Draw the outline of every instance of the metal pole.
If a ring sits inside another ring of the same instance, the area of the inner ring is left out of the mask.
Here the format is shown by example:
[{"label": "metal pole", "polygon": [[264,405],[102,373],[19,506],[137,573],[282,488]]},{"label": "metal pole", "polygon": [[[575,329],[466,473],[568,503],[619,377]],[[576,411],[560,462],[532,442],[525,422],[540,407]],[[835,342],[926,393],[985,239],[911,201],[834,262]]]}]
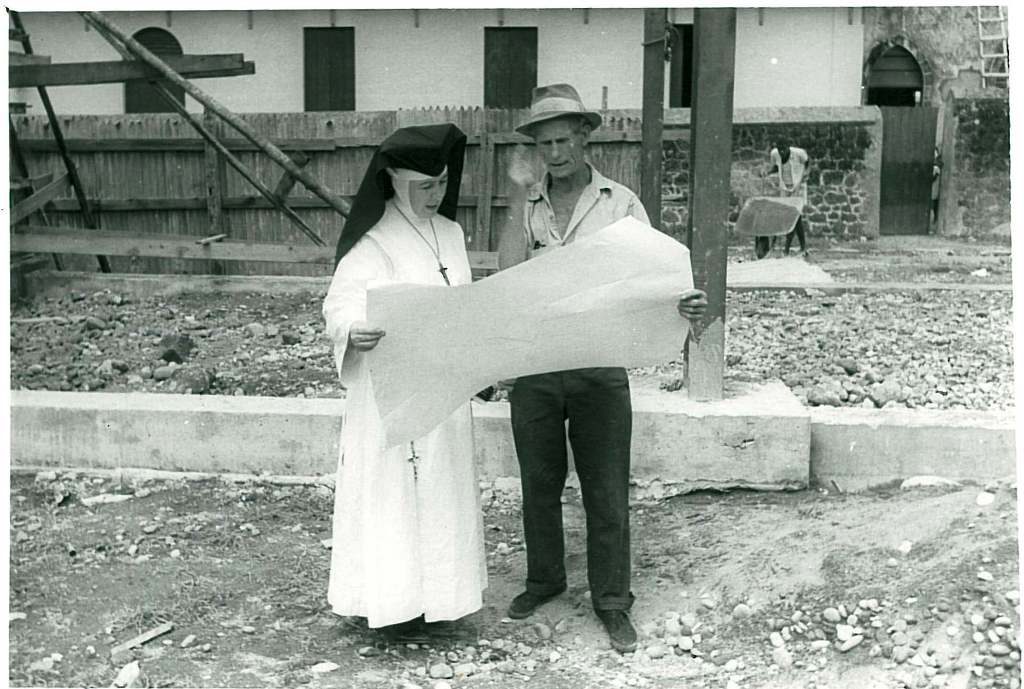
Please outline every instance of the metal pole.
[{"label": "metal pole", "polygon": [[265,137],[256,132],[251,126],[191,82],[183,78],[144,46],[120,29],[102,14],[97,12],[80,13],[96,27],[101,27],[118,40],[136,57],[156,69],[166,80],[182,89],[221,118],[264,152],[274,161],[345,218],[350,210],[350,204],[317,181],[313,176],[296,165],[288,156]]},{"label": "metal pole", "polygon": [[655,228],[662,229],[661,209],[662,181],[662,135],[664,112],[664,65],[667,9],[646,9],[644,13],[644,42],[642,136],[641,200]]},{"label": "metal pole", "polygon": [[708,307],[702,322],[694,324],[693,334],[687,345],[687,387],[691,398],[702,400],[721,399],[723,395],[727,249],[727,220],[730,207],[730,178],[732,154],[732,119],[735,60],[736,13],[734,8],[694,9],[694,50],[695,60],[691,117],[688,240],[696,286],[708,294]]}]

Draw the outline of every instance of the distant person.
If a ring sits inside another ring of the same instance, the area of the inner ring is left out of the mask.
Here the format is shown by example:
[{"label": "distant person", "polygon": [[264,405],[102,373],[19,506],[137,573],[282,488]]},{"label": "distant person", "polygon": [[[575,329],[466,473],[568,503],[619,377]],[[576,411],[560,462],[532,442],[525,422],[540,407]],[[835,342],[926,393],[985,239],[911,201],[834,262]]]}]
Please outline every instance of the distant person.
[{"label": "distant person", "polygon": [[[770,160],[771,166],[766,175],[777,173],[778,177],[779,196],[798,198],[802,201],[800,211],[794,229],[786,235],[784,253],[788,256],[794,235],[799,240],[801,253],[805,256],[809,254],[806,244],[803,210],[807,204],[807,193],[806,172],[810,157],[804,149],[790,145],[785,138],[779,137],[770,152]],[[758,259],[764,258],[774,247],[777,237],[760,236],[755,238],[755,254]]]},{"label": "distant person", "polygon": [[937,224],[939,207],[940,187],[940,181],[943,168],[943,162],[939,148],[935,146],[932,173],[931,198],[932,224]]}]

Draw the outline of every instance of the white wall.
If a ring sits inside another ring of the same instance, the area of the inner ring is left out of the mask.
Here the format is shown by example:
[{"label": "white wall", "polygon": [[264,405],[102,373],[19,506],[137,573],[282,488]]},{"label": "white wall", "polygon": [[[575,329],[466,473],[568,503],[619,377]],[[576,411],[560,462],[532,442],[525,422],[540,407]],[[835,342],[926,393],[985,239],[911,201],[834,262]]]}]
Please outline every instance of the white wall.
[{"label": "white wall", "polygon": [[859,105],[863,52],[863,27],[860,7],[853,10],[853,24],[849,24],[849,9],[840,7],[818,8],[766,8],[762,10],[763,24],[759,25],[759,12],[755,9],[740,10],[737,17],[736,66],[734,105],[739,108],[773,106],[840,106]]},{"label": "white wall", "polygon": [[[638,9],[477,10],[419,10],[419,28],[415,27],[413,10],[334,10],[335,26],[355,26],[356,58],[356,108],[363,111],[447,105],[479,106],[483,103],[484,27],[503,26],[538,26],[538,84],[568,81],[576,86],[588,107],[602,107],[602,87],[608,87],[608,108],[641,107],[643,11]],[[735,106],[859,105],[863,32],[858,8],[854,25],[848,25],[846,8],[768,8],[759,27],[757,10],[740,9],[737,24]],[[128,33],[152,26],[168,29],[179,40],[185,53],[242,53],[257,65],[254,76],[195,80],[198,85],[236,112],[298,111],[303,109],[302,27],[331,26],[331,10],[282,11],[254,11],[251,30],[246,11],[172,12],[169,28],[166,12],[112,12],[107,15]],[[35,51],[59,62],[120,59],[116,52],[74,13],[21,13]],[[58,112],[90,114],[123,113],[123,86],[116,84],[81,87],[55,87],[48,89]],[[29,113],[42,113],[33,89],[15,89],[9,97],[34,104]],[[670,9],[670,22],[691,22],[692,10]],[[189,98],[189,109],[202,109]]]}]

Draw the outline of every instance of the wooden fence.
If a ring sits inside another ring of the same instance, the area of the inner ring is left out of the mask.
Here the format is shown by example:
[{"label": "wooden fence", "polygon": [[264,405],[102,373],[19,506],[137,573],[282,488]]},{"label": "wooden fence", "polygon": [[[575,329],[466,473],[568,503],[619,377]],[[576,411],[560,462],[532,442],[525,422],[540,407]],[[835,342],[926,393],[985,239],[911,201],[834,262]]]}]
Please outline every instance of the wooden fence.
[{"label": "wooden fence", "polygon": [[[110,250],[114,272],[327,275],[343,219],[299,184],[292,188],[287,202],[327,243],[331,251],[315,253],[312,243],[215,154],[185,121],[173,114],[131,114],[106,116],[60,115],[62,128],[103,232],[139,235],[138,246],[114,246],[117,240],[95,236],[97,251]],[[467,247],[479,267],[490,266],[507,210],[507,166],[513,147],[530,140],[514,132],[514,126],[527,118],[527,110],[433,109],[374,112],[265,113],[245,115],[244,119],[286,151],[306,154],[308,170],[334,192],[352,200],[375,146],[397,127],[453,121],[469,136],[457,218],[467,234]],[[640,176],[640,111],[606,111],[604,125],[592,135],[588,158],[605,174],[639,192]],[[45,117],[20,115],[12,118],[32,176],[63,170]],[[270,188],[288,188],[282,170],[234,132],[226,134],[228,147]],[[166,240],[204,237],[225,232],[232,241],[214,253],[192,252],[165,247],[155,252],[151,235],[167,235]],[[47,214],[51,225],[81,226],[77,201],[69,194],[57,197]],[[687,138],[688,111],[668,112],[665,139]],[[96,260],[80,255],[66,257],[65,268],[93,270]],[[246,248],[266,243],[277,244],[276,250],[256,255]],[[210,255],[209,261],[185,258]]]}]

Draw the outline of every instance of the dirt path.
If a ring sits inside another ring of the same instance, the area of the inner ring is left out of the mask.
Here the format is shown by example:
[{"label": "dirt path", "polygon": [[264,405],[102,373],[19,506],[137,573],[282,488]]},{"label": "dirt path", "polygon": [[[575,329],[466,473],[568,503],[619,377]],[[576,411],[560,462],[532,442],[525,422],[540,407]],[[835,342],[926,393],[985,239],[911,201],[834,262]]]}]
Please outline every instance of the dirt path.
[{"label": "dirt path", "polygon": [[[10,680],[14,686],[108,686],[121,665],[137,658],[147,686],[376,687],[521,687],[584,689],[625,686],[774,689],[1019,686],[1016,486],[990,486],[991,504],[978,505],[979,487],[847,495],[807,492],[787,494],[696,494],[633,507],[635,621],[642,630],[641,651],[624,657],[611,651],[586,598],[583,516],[575,490],[565,493],[570,590],[524,622],[503,619],[503,609],[520,588],[524,565],[517,497],[502,485],[483,492],[490,582],[483,610],[460,624],[461,641],[441,641],[426,648],[389,647],[355,621],[337,618],[324,606],[329,552],[320,542],[330,535],[331,491],[314,487],[229,486],[220,482],[132,484],[62,475],[12,478]],[[174,631],[114,660],[109,648],[168,620]],[[126,502],[85,506],[80,499],[102,493],[132,494]]]}]

